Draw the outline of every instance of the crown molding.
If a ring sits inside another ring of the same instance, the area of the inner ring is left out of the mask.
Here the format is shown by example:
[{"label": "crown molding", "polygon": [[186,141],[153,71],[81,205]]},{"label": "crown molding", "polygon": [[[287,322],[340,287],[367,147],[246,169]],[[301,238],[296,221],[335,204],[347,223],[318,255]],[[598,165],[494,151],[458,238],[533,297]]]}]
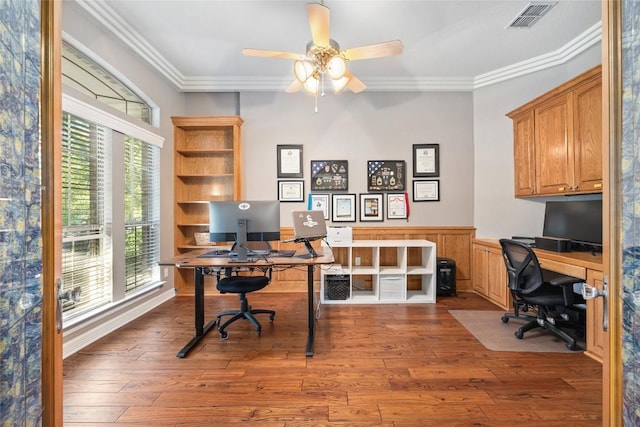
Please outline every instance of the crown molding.
[{"label": "crown molding", "polygon": [[[185,76],[130,26],[109,6],[105,3],[93,0],[73,0],[146,61],[182,92],[263,92],[284,91],[291,83],[292,79],[284,80],[280,78],[243,77],[216,78],[205,76]],[[368,92],[431,92],[470,91],[563,64],[601,41],[601,21],[558,50],[480,75],[473,77],[386,77],[368,78],[366,83]]]}]

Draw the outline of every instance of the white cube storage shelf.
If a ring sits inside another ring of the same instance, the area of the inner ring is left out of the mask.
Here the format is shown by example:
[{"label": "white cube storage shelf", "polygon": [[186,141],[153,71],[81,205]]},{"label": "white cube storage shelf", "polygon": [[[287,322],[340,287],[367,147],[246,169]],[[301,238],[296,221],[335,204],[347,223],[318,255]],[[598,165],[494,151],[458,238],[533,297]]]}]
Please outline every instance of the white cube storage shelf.
[{"label": "white cube storage shelf", "polygon": [[348,243],[335,243],[331,245],[337,264],[321,269],[321,302],[328,304],[387,303],[436,303],[436,243],[425,240],[355,240]]}]

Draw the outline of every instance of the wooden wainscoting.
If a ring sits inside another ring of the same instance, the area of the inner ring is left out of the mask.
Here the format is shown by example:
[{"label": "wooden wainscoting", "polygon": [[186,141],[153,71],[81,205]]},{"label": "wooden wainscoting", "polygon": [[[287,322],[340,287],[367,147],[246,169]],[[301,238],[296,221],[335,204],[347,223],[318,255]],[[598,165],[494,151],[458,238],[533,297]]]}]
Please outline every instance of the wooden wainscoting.
[{"label": "wooden wainscoting", "polygon": [[[471,291],[471,242],[475,235],[475,228],[469,226],[435,227],[356,227],[352,228],[354,240],[393,240],[424,239],[436,243],[437,247],[437,256],[453,259],[456,263],[456,285],[457,291]],[[281,270],[273,272],[273,283],[261,292],[306,292],[307,288],[306,281],[307,268],[301,267]],[[302,244],[273,242],[272,247],[280,249],[303,249]],[[205,281],[205,294],[214,295],[218,293],[214,285],[213,278],[207,277]],[[192,279],[185,286],[177,290],[179,295],[193,295]],[[281,232],[281,239],[286,240],[293,236],[293,227],[282,227]],[[319,269],[316,269],[315,277],[318,284],[320,278]],[[315,241],[314,246],[320,247],[320,241]],[[183,273],[192,273],[187,270]]]}]

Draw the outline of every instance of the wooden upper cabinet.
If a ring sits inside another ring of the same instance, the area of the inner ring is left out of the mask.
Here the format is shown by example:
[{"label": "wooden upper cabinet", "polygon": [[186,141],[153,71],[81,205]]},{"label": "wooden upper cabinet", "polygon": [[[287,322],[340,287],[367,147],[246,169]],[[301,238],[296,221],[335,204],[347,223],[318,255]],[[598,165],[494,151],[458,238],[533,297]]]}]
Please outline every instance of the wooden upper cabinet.
[{"label": "wooden upper cabinet", "polygon": [[514,162],[515,166],[514,171],[514,182],[515,196],[524,197],[535,195],[536,191],[535,182],[535,166],[534,133],[534,114],[533,110],[529,110],[517,116],[513,117],[514,133]]},{"label": "wooden upper cabinet", "polygon": [[575,189],[580,192],[602,192],[602,92],[601,77],[583,85],[576,89],[573,94],[574,112],[574,125],[573,134],[575,143],[574,162]]},{"label": "wooden upper cabinet", "polygon": [[602,151],[601,140],[602,118],[601,67],[597,66],[566,83],[507,114],[514,122],[514,171],[515,181],[514,194],[519,197],[598,193],[602,192]]},{"label": "wooden upper cabinet", "polygon": [[573,130],[571,113],[572,109],[571,94],[565,94],[549,101],[535,109],[535,119],[536,183],[537,195],[543,195],[567,192],[573,186],[574,164],[572,160],[573,151],[572,136]]}]

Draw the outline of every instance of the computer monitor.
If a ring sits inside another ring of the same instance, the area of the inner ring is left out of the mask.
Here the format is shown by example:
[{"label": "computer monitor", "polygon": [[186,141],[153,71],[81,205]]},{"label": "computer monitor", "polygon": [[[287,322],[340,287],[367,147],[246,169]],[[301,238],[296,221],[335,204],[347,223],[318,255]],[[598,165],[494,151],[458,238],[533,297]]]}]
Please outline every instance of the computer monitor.
[{"label": "computer monitor", "polygon": [[223,241],[228,242],[234,241],[238,261],[247,261],[247,241],[275,241],[280,240],[280,205],[278,201],[210,201],[209,206],[209,213],[210,241],[215,242]]},{"label": "computer monitor", "polygon": [[543,236],[550,237],[562,238],[571,240],[574,249],[581,249],[596,250],[601,248],[602,244],[602,200],[582,200],[580,201],[550,201],[546,203],[543,233]]}]

